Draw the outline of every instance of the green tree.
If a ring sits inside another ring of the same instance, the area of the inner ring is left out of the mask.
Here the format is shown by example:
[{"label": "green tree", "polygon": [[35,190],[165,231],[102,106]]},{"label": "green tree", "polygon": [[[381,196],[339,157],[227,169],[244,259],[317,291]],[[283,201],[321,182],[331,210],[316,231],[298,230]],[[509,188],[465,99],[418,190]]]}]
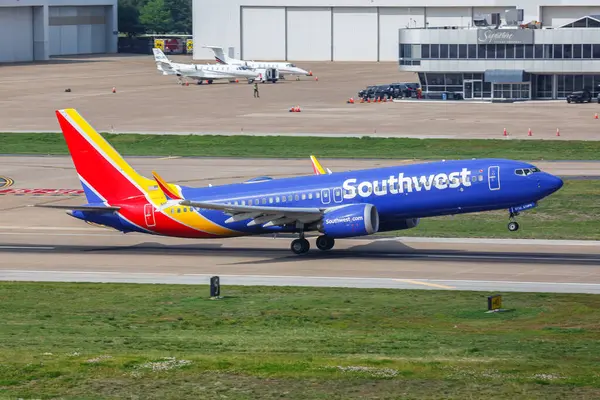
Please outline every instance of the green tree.
[{"label": "green tree", "polygon": [[165,0],[150,0],[141,8],[139,20],[147,32],[152,33],[165,33],[172,32],[173,28],[173,21],[170,10],[166,7]]},{"label": "green tree", "polygon": [[170,11],[172,20],[173,22],[172,31],[173,33],[192,34],[192,0],[165,0],[166,8]]},{"label": "green tree", "polygon": [[140,24],[139,17],[139,7],[134,1],[130,0],[120,0],[118,4],[118,23],[119,31],[128,35],[131,36],[144,32],[144,27]]}]

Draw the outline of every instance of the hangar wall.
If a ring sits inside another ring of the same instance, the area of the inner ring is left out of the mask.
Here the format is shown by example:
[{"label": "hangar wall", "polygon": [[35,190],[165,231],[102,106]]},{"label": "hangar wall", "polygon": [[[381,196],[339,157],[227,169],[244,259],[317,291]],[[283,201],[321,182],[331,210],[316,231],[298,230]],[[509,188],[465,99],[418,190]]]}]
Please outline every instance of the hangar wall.
[{"label": "hangar wall", "polygon": [[[213,52],[202,45],[215,45],[227,48],[233,47],[235,58],[275,60],[308,61],[312,60],[353,61],[398,61],[398,29],[409,26],[417,28],[456,25],[469,26],[474,15],[492,12],[503,12],[507,9],[519,7],[524,10],[525,21],[540,20],[547,26],[556,26],[587,14],[600,14],[600,6],[597,0],[579,0],[575,3],[571,0],[454,0],[450,6],[448,0],[377,0],[377,2],[361,0],[303,0],[301,6],[288,0],[232,0],[225,2],[210,0],[193,0],[194,48],[194,59],[213,59]],[[252,24],[245,24],[244,13],[249,13]],[[258,43],[274,48],[270,50],[259,49]],[[276,14],[284,21],[269,19]],[[375,51],[370,46],[373,42],[376,36]],[[272,7],[279,11],[266,11]],[[253,8],[261,11],[247,11]],[[326,49],[330,46],[329,57]],[[351,37],[353,42],[350,48]]]},{"label": "hangar wall", "polygon": [[118,36],[117,32],[117,0],[0,0],[0,38],[0,62],[28,62],[38,60],[47,60],[52,55],[64,55],[106,53],[116,53]]}]

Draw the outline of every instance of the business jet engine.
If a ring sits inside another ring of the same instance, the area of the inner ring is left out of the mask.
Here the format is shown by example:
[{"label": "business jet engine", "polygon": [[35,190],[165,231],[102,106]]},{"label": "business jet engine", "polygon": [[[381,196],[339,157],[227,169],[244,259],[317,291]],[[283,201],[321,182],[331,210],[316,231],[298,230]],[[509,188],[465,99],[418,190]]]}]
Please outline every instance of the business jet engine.
[{"label": "business jet engine", "polygon": [[340,238],[362,236],[376,233],[379,229],[379,215],[376,207],[371,204],[353,204],[337,208],[325,213],[322,219],[317,226],[318,231],[332,238]]}]

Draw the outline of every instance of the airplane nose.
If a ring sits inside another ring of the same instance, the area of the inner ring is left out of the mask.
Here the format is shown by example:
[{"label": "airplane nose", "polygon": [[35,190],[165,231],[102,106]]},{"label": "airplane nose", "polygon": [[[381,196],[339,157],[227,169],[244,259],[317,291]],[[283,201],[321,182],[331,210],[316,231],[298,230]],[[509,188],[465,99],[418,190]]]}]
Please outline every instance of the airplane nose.
[{"label": "airplane nose", "polygon": [[542,191],[543,189],[545,195],[549,195],[559,190],[564,184],[563,180],[560,178],[556,176],[550,174],[546,174],[548,175],[543,179],[542,187]]}]

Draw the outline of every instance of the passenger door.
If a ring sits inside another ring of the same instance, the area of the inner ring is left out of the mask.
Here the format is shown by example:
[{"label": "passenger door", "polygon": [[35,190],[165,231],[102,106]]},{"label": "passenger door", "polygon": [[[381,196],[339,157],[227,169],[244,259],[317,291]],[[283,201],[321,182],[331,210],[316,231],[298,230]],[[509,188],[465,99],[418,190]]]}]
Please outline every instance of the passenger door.
[{"label": "passenger door", "polygon": [[148,227],[152,227],[156,225],[155,220],[154,210],[154,206],[151,204],[146,204],[144,207],[144,212],[145,222],[147,226]]},{"label": "passenger door", "polygon": [[499,166],[490,166],[488,169],[488,177],[489,189],[492,191],[496,190],[500,190],[500,170]]}]

